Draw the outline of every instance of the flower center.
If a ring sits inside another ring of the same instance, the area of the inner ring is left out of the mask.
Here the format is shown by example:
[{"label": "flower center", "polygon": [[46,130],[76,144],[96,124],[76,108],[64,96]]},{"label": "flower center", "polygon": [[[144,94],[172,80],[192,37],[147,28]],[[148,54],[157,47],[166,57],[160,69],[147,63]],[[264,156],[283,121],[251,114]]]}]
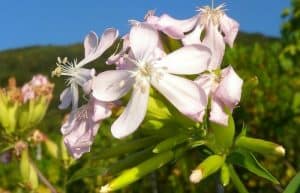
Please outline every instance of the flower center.
[{"label": "flower center", "polygon": [[219,25],[221,16],[224,14],[224,4],[221,5],[214,9],[207,6],[199,8],[198,11],[202,12],[201,13],[201,17],[200,24],[205,25],[207,25],[210,21],[215,25]]}]

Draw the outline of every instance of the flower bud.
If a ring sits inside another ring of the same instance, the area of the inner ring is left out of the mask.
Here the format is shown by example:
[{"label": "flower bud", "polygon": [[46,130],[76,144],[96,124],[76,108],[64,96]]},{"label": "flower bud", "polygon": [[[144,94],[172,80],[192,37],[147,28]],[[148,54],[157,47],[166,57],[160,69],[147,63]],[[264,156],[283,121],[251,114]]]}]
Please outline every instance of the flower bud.
[{"label": "flower bud", "polygon": [[221,171],[221,180],[222,186],[227,186],[229,184],[230,180],[230,174],[228,165],[226,163],[222,166]]},{"label": "flower bud", "polygon": [[185,142],[188,140],[188,136],[184,134],[180,134],[175,136],[174,136],[167,139],[157,144],[152,151],[154,153],[160,153],[171,149],[176,146]]},{"label": "flower bud", "polygon": [[163,153],[155,155],[155,156],[130,169],[126,170],[120,174],[117,178],[113,179],[110,183],[106,185],[101,187],[100,193],[105,193],[117,190],[122,188],[138,180],[144,176],[155,170],[159,168],[170,161],[174,158],[174,154],[172,151],[168,151]]},{"label": "flower bud", "polygon": [[283,156],[285,155],[285,151],[284,147],[275,143],[268,141],[267,141],[260,139],[252,138],[244,136],[240,136],[236,141],[236,146],[241,147],[248,150],[259,153],[263,155],[268,155]]},{"label": "flower bud", "polygon": [[224,156],[216,155],[211,155],[198,165],[196,169],[192,171],[192,173],[189,178],[192,183],[198,183],[203,179],[219,170],[222,166],[224,164],[225,158]]},{"label": "flower bud", "polygon": [[30,161],[28,149],[27,148],[23,150],[21,154],[20,167],[21,175],[24,183],[28,185],[30,188],[31,189],[35,189],[39,186],[37,173],[34,167]]},{"label": "flower bud", "polygon": [[53,85],[48,81],[46,77],[41,75],[38,75],[33,77],[31,81],[27,83],[21,88],[16,87],[16,82],[15,78],[10,78],[8,82],[8,87],[0,89],[0,123],[3,127],[7,134],[11,134],[18,130],[24,131],[37,125],[43,118],[45,114],[48,107],[49,102],[52,97]]}]

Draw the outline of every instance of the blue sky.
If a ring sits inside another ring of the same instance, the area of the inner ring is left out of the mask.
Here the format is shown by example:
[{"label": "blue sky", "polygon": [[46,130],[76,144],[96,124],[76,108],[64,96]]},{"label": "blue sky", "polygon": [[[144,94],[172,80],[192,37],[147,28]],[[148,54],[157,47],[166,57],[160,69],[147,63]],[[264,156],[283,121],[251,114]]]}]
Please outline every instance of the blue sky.
[{"label": "blue sky", "polygon": [[[196,7],[211,3],[207,0],[108,0],[11,0],[1,0],[0,5],[0,50],[36,45],[41,45],[52,44],[59,45],[70,44],[82,41],[85,35],[91,30],[101,33],[106,27],[114,27],[119,29],[122,34],[126,33],[129,28],[128,19],[136,19],[141,20],[148,9],[155,9],[158,15],[164,13],[168,13],[174,17],[181,19],[190,17],[194,15]],[[289,0],[216,0],[215,5],[226,2],[227,13],[240,22],[241,30],[249,32],[259,32],[267,35],[276,36],[280,36],[280,25],[282,21],[280,15],[282,9],[288,7],[290,3]]]}]

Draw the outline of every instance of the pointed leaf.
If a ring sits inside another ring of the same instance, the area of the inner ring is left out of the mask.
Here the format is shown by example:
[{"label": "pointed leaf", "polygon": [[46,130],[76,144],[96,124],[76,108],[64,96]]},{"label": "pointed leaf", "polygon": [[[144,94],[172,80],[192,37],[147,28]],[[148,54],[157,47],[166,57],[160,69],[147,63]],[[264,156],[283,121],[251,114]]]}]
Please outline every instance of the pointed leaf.
[{"label": "pointed leaf", "polygon": [[300,191],[300,171],[290,182],[286,188],[283,193],[296,193]]},{"label": "pointed leaf", "polygon": [[231,163],[240,166],[259,176],[268,180],[276,184],[279,184],[278,180],[271,174],[258,162],[253,154],[247,151],[243,150],[239,150],[230,154],[228,158],[226,159]]},{"label": "pointed leaf", "polygon": [[147,137],[131,141],[119,143],[119,144],[113,147],[106,149],[101,149],[98,153],[96,152],[92,159],[104,159],[118,156],[123,155],[126,153],[134,152],[135,151],[143,148],[148,147],[153,144],[159,141],[161,139],[157,136],[150,136],[152,137]]},{"label": "pointed leaf", "polygon": [[120,172],[125,169],[132,167],[138,164],[143,161],[144,161],[152,155],[152,147],[146,149],[136,153],[131,154],[127,156],[122,160],[120,160],[114,164],[109,167],[89,167],[83,168],[79,170],[72,175],[69,180],[68,183],[74,182],[75,181],[86,177],[99,176],[104,175],[108,173],[112,175],[114,175]]}]

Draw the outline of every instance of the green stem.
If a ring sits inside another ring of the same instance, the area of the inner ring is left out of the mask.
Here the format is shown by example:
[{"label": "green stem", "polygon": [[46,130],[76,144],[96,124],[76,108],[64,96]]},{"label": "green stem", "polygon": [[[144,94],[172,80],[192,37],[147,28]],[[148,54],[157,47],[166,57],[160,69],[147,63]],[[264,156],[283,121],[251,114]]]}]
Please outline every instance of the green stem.
[{"label": "green stem", "polygon": [[240,193],[249,193],[245,186],[244,185],[241,181],[241,180],[237,174],[233,166],[231,165],[229,165],[229,170],[231,179],[234,185],[238,191]]},{"label": "green stem", "polygon": [[57,193],[56,189],[52,186],[52,185],[42,173],[35,164],[34,161],[33,163],[31,159],[30,162],[37,174],[40,180],[51,192],[52,193]]}]

